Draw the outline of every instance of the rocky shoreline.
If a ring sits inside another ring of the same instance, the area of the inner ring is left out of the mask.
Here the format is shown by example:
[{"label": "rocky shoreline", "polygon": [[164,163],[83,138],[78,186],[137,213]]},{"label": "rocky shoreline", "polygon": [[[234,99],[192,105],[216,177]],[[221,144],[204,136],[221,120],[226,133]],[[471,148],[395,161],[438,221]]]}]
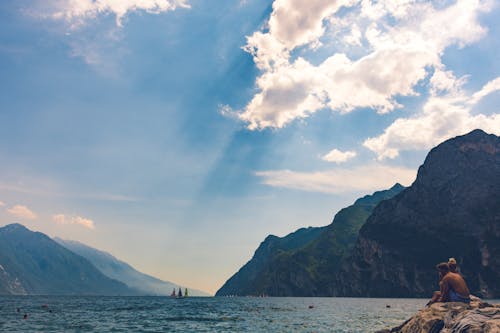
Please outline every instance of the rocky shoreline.
[{"label": "rocky shoreline", "polygon": [[471,296],[472,300],[470,304],[456,302],[442,303],[435,303],[421,310],[415,315],[400,325],[391,329],[386,329],[375,332],[378,333],[500,333],[500,304],[493,305],[483,301],[477,297]]}]

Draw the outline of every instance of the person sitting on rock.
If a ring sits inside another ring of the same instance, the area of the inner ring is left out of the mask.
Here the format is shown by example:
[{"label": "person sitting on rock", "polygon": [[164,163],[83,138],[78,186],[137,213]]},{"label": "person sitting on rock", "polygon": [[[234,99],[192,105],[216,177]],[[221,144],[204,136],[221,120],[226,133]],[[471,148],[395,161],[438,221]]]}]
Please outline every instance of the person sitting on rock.
[{"label": "person sitting on rock", "polygon": [[451,272],[449,267],[447,263],[441,263],[436,266],[440,276],[440,283],[439,281],[440,288],[440,292],[435,292],[431,300],[428,304],[431,304],[437,302],[457,302],[470,303],[470,294],[469,290],[465,281],[461,275],[457,273]]}]

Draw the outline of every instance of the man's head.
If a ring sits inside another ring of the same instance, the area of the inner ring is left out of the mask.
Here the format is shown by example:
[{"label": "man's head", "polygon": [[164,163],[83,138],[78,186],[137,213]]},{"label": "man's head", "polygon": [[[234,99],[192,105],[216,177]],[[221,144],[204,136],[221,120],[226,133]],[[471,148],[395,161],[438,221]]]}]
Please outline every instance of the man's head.
[{"label": "man's head", "polygon": [[436,266],[436,267],[440,274],[442,276],[446,275],[450,270],[448,264],[449,263],[441,263]]},{"label": "man's head", "polygon": [[455,259],[456,258],[449,258],[448,263],[449,270],[452,272],[456,272],[457,270],[457,263]]}]

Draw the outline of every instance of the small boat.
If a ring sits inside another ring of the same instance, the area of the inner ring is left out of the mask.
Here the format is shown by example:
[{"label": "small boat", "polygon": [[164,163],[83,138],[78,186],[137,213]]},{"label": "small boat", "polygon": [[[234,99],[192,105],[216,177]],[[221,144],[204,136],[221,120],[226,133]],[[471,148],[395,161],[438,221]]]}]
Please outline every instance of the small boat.
[{"label": "small boat", "polygon": [[184,297],[188,297],[188,290],[189,289],[185,288]]},{"label": "small boat", "polygon": [[183,295],[180,287],[177,295],[177,298],[183,298]]},{"label": "small boat", "polygon": [[176,297],[176,293],[175,288],[174,288],[170,296],[170,297],[175,298]]}]

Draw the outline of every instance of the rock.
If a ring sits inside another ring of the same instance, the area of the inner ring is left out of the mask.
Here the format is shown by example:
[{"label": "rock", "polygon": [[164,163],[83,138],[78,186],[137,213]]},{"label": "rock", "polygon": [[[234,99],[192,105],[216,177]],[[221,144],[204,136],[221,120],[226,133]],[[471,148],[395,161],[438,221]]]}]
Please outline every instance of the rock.
[{"label": "rock", "polygon": [[377,333],[477,333],[500,333],[500,305],[493,305],[483,302],[479,298],[472,296],[472,302],[468,304],[458,302],[440,303],[435,303],[421,310],[415,315],[399,326],[391,329],[386,329],[378,331]]}]

